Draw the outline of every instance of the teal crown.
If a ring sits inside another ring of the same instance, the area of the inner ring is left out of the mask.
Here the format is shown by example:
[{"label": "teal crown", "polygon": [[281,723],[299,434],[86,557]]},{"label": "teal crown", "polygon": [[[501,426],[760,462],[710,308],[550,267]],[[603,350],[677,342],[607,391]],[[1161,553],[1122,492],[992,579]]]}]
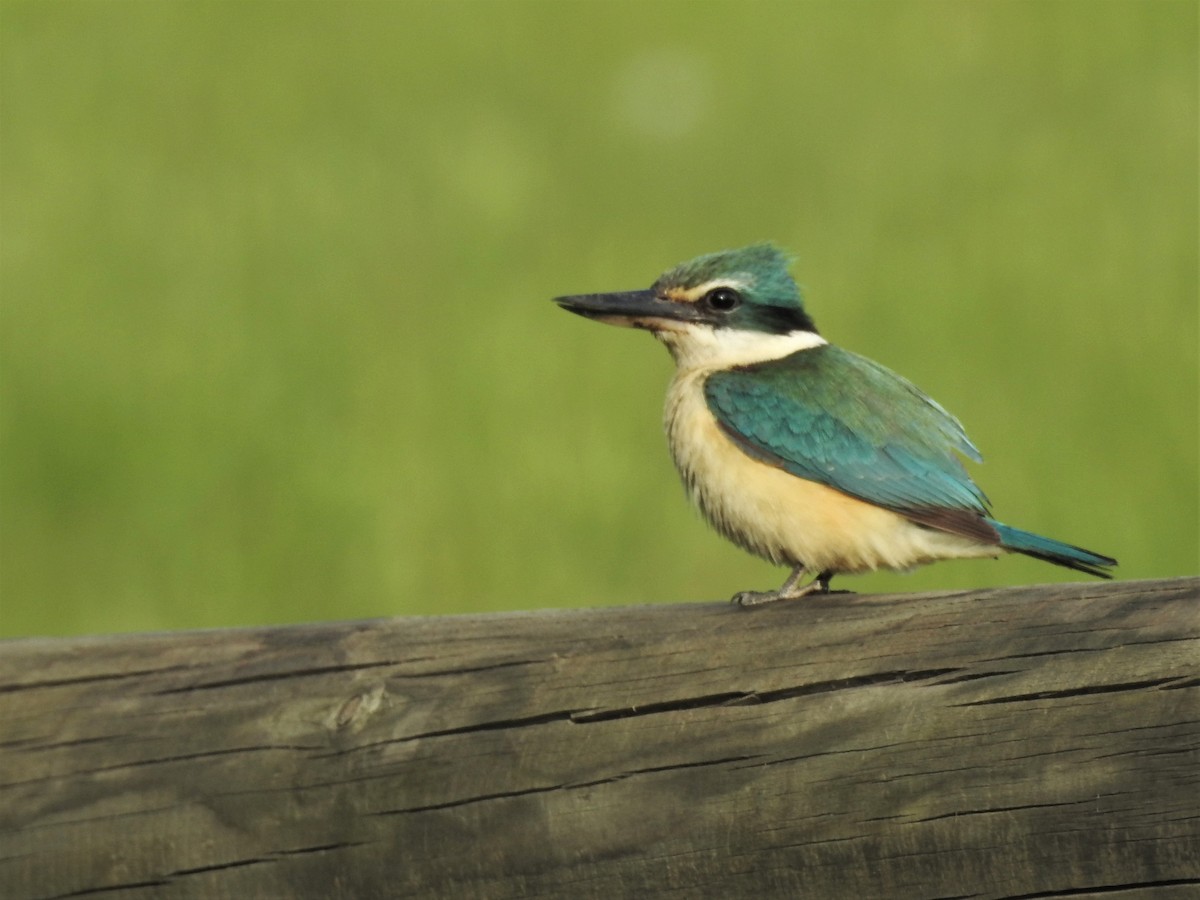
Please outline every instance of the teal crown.
[{"label": "teal crown", "polygon": [[660,277],[653,286],[657,290],[672,288],[691,288],[706,283],[727,279],[741,284],[740,292],[746,301],[761,305],[803,310],[802,294],[788,271],[790,258],[772,243],[761,243],[738,249],[710,253],[680,264]]},{"label": "teal crown", "polygon": [[817,332],[815,325],[805,310],[800,290],[788,271],[789,257],[771,243],[762,243],[738,249],[707,254],[681,264],[660,277],[653,286],[654,292],[662,296],[674,289],[688,290],[703,285],[723,282],[736,291],[740,307],[725,314],[719,322],[721,326],[740,330],[782,334],[799,330]]}]

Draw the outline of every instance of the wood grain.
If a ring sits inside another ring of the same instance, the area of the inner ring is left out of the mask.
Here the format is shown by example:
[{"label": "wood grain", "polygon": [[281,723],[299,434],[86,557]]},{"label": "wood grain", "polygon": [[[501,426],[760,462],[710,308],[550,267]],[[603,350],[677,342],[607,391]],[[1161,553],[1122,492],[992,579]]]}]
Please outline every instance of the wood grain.
[{"label": "wood grain", "polygon": [[832,595],[751,611],[710,604],[398,619],[255,629],[0,643],[0,897],[23,898],[721,897],[1037,898],[1066,896],[1195,897],[1200,886],[1200,578],[890,596]]}]

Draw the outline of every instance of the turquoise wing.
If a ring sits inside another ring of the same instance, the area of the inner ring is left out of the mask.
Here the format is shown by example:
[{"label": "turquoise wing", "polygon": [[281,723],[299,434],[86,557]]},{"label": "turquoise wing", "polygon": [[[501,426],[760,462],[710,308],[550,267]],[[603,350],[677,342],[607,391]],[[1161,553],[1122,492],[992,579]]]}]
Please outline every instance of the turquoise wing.
[{"label": "turquoise wing", "polygon": [[927,524],[993,541],[994,533],[981,519],[987,512],[987,498],[969,477],[954,451],[981,462],[981,456],[956,419],[908,381],[868,359],[828,344],[773,361],[714,373],[704,382],[707,405],[725,431],[749,454],[800,477],[820,483],[860,499],[895,510]]}]

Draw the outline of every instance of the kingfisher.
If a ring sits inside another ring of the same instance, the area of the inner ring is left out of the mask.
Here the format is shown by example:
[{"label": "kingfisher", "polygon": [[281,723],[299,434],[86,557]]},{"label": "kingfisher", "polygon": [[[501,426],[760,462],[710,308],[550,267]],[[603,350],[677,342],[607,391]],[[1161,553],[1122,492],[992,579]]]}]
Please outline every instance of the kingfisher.
[{"label": "kingfisher", "polygon": [[702,255],[665,272],[649,289],[558,297],[554,301],[565,310],[605,323],[647,330],[667,348],[677,366],[666,395],[664,422],[673,460],[689,496],[716,531],[744,550],[792,571],[778,591],[740,591],[731,600],[744,607],[829,592],[832,577],[881,569],[904,570],[943,559],[993,557],[1011,551],[1108,579],[1116,559],[1003,524],[990,516],[989,500],[967,473],[958,454],[980,463],[983,458],[956,418],[909,381],[872,360],[830,344],[818,331],[789,272],[789,259],[772,243]]}]

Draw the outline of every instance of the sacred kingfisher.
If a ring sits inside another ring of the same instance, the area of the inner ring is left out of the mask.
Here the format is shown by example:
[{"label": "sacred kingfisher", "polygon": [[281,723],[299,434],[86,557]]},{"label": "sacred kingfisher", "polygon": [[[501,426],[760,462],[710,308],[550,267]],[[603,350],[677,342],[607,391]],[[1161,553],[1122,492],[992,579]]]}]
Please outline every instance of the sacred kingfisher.
[{"label": "sacred kingfisher", "polygon": [[[738,593],[732,600],[743,607],[827,592],[833,575],[886,569],[905,570],[942,559],[998,556],[1013,551],[1106,579],[1115,559],[1003,524],[990,517],[987,498],[970,478],[955,452],[981,463],[982,458],[956,418],[911,383],[877,363],[833,345],[818,333],[781,251],[769,243],[701,256],[667,271],[647,290],[559,297],[554,301],[565,309],[598,321],[648,330],[669,349],[677,367],[666,397],[664,420],[672,457],[690,497],[716,531],[743,549],[793,571],[777,591]],[[802,587],[805,572],[815,577]]]}]

